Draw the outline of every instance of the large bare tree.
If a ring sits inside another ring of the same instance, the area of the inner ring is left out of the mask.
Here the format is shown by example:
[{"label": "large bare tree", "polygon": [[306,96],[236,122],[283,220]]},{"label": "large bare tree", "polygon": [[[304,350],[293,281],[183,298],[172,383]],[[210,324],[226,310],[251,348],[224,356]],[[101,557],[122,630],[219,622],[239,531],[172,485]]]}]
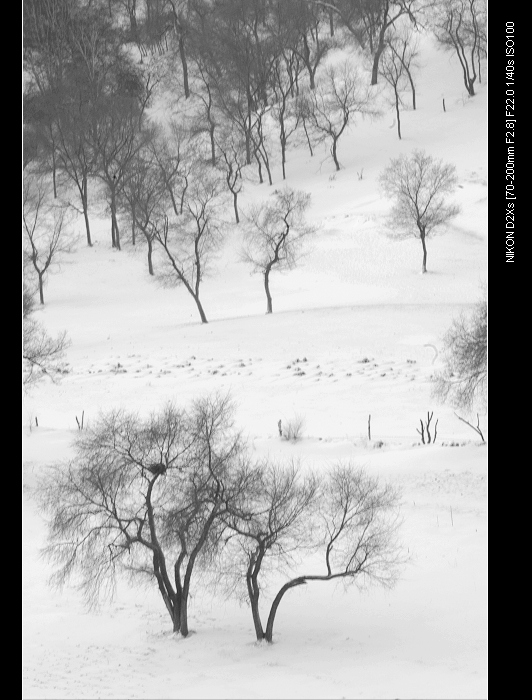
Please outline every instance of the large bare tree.
[{"label": "large bare tree", "polygon": [[[393,586],[402,567],[407,560],[403,547],[398,538],[400,523],[400,491],[388,484],[383,484],[352,463],[337,463],[322,478],[309,472],[304,474],[297,465],[283,466],[269,463],[261,467],[258,480],[254,481],[246,502],[227,516],[228,525],[235,534],[239,549],[230,552],[228,561],[233,575],[240,575],[245,581],[257,640],[273,641],[273,631],[278,609],[287,592],[293,588],[315,581],[342,581],[347,584],[354,583],[361,587],[373,582],[388,587]],[[293,576],[282,585],[271,602],[265,628],[262,622],[259,603],[268,574],[274,571],[291,572]],[[323,570],[297,574],[297,569],[302,567],[301,552],[312,553],[323,558]],[[235,566],[235,561],[242,561],[242,570]]]},{"label": "large bare tree", "polygon": [[55,567],[51,582],[62,587],[74,575],[87,602],[94,605],[102,598],[113,593],[117,573],[123,572],[135,578],[150,579],[157,587],[170,617],[173,631],[185,637],[189,634],[189,601],[197,573],[217,553],[225,527],[223,518],[247,487],[249,463],[244,454],[242,438],[233,428],[231,402],[225,397],[215,396],[197,400],[188,410],[169,404],[146,418],[122,410],[103,413],[75,442],[75,457],[71,462],[51,465],[36,487],[36,496],[43,511],[48,517],[48,538],[44,553]]}]

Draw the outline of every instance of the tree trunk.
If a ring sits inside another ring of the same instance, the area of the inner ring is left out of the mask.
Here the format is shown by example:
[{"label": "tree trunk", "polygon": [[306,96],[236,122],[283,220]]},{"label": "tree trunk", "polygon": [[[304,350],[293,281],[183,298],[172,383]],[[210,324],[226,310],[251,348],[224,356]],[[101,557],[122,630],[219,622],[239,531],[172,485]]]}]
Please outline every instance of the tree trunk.
[{"label": "tree trunk", "polygon": [[237,192],[233,192],[233,200],[234,208],[236,223],[239,224],[240,222],[238,209],[237,202],[238,194]]},{"label": "tree trunk", "polygon": [[331,153],[333,158],[334,164],[335,162],[336,171],[340,171],[340,166],[339,162],[337,158],[337,139],[333,137],[333,141],[331,149]]},{"label": "tree trunk", "polygon": [[246,580],[248,591],[254,626],[257,640],[261,642],[264,638],[264,633],[260,616],[258,604],[259,598],[259,592],[257,587],[256,578],[250,570],[254,569],[252,564],[246,573]]},{"label": "tree trunk", "polygon": [[272,604],[268,618],[265,635],[264,636],[267,642],[272,643],[273,635],[273,627],[278,607],[284,595],[290,588],[306,584],[306,580],[302,577],[288,582],[282,587],[276,596]]},{"label": "tree trunk", "polygon": [[153,245],[151,239],[147,238],[148,248],[148,257],[147,255],[148,262],[148,266],[149,274],[153,276],[154,275],[154,271],[153,267],[152,260]]},{"label": "tree trunk", "polygon": [[426,264],[427,256],[427,252],[425,240],[425,235],[423,232],[420,236],[423,250],[423,258],[422,269],[422,273],[426,273],[427,271]]},{"label": "tree trunk", "polygon": [[215,128],[211,124],[209,131],[210,136],[211,152],[211,163],[212,167],[215,167],[216,163],[216,152],[214,134]]},{"label": "tree trunk", "polygon": [[384,43],[379,42],[374,58],[373,63],[372,72],[371,85],[376,85],[378,81],[378,77],[379,69],[380,58],[384,49]]},{"label": "tree trunk", "polygon": [[43,289],[44,283],[43,276],[42,274],[38,274],[38,280],[39,294],[40,304],[44,306],[44,296]]},{"label": "tree trunk", "polygon": [[310,139],[306,125],[304,118],[303,121],[303,126],[305,133],[311,157],[313,157],[313,151]]},{"label": "tree trunk", "polygon": [[188,99],[190,95],[189,85],[188,78],[188,67],[185,50],[185,45],[183,36],[179,36],[179,52],[182,66],[183,74],[183,82],[184,86],[185,98]]},{"label": "tree trunk", "polygon": [[135,206],[133,203],[132,210],[132,245],[135,246],[136,244],[136,219],[135,210]]},{"label": "tree trunk", "polygon": [[271,266],[268,266],[265,271],[264,276],[264,283],[265,291],[267,299],[267,314],[272,313],[273,309],[272,308],[272,299],[269,288],[269,277],[271,269]]},{"label": "tree trunk", "polygon": [[261,161],[259,156],[256,151],[255,153],[255,157],[257,162],[259,178],[259,183],[263,185],[264,179],[263,181],[262,168]]},{"label": "tree trunk", "polygon": [[397,126],[398,136],[401,141],[401,128],[400,117],[399,100],[399,96],[396,88],[394,88],[395,94],[395,102],[397,121]]},{"label": "tree trunk", "polygon": [[111,231],[112,243],[112,247],[116,248],[120,251],[120,240],[119,235],[118,224],[116,214],[116,193],[113,187],[111,191],[111,201],[110,205],[111,211],[111,220],[112,226]]},{"label": "tree trunk", "polygon": [[183,637],[187,637],[189,633],[188,622],[188,585],[185,591],[185,587],[184,587],[181,599],[180,608],[180,618],[179,631]]},{"label": "tree trunk", "polygon": [[86,230],[87,243],[89,247],[92,247],[91,233],[90,229],[90,225],[88,213],[88,191],[87,179],[85,175],[83,178],[81,195],[83,211],[84,218]]},{"label": "tree trunk", "polygon": [[271,186],[273,183],[271,172],[269,164],[269,159],[267,155],[267,153],[264,148],[264,152],[262,156],[267,172],[269,185]]},{"label": "tree trunk", "polygon": [[205,314],[201,303],[199,297],[200,296],[193,293],[192,294],[192,295],[195,301],[200,315],[201,321],[202,323],[207,324],[208,322],[207,318]]},{"label": "tree trunk", "polygon": [[408,67],[403,63],[404,68],[405,67],[410,84],[412,92],[412,105],[414,112],[416,109],[416,93],[413,78],[410,71]]},{"label": "tree trunk", "polygon": [[52,170],[53,190],[53,194],[55,200],[58,196],[57,191],[57,169],[55,149],[55,146],[52,142]]},{"label": "tree trunk", "polygon": [[373,62],[371,85],[376,85],[378,80],[378,76],[380,59],[386,45],[385,41],[386,31],[390,25],[388,18],[389,3],[386,3],[382,20],[382,25],[379,32],[378,41]]},{"label": "tree trunk", "polygon": [[174,604],[173,615],[173,633],[177,633],[181,631],[181,601],[179,596],[177,596]]}]

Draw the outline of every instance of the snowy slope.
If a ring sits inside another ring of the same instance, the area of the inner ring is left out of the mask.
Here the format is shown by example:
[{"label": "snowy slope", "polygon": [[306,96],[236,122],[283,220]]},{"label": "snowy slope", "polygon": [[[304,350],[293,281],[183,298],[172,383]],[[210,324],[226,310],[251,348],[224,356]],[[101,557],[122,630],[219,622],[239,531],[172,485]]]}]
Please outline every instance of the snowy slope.
[{"label": "snowy slope", "polygon": [[[42,383],[25,398],[23,422],[24,470],[24,698],[252,698],[354,697],[478,698],[486,696],[486,445],[445,406],[432,399],[430,377],[438,366],[442,336],[454,316],[471,308],[487,275],[486,89],[483,83],[474,99],[466,99],[457,62],[426,39],[422,43],[417,110],[402,113],[403,140],[398,140],[391,109],[381,120],[356,123],[340,142],[339,155],[343,168],[338,174],[325,149],[311,157],[303,146],[289,151],[286,184],[312,193],[311,220],[320,227],[307,255],[296,271],[272,275],[274,314],[266,316],[262,283],[239,259],[240,231],[233,226],[213,275],[203,283],[202,299],[210,323],[201,326],[194,303],[184,289],[164,289],[149,278],[143,250],[112,251],[107,220],[94,220],[94,248],[79,245],[47,283],[47,305],[36,314],[51,334],[66,329],[72,342],[67,356],[69,371],[58,384]],[[54,460],[67,458],[82,410],[88,423],[102,410],[122,406],[144,413],[171,399],[180,405],[213,390],[231,393],[237,405],[237,419],[257,453],[288,458],[295,456],[316,469],[338,459],[350,459],[404,488],[403,537],[413,558],[395,590],[363,592],[322,583],[292,591],[279,609],[276,644],[255,645],[249,609],[197,589],[191,611],[193,635],[185,640],[171,636],[164,607],[155,590],[131,589],[120,581],[115,602],[88,613],[74,588],[54,592],[44,583],[51,571],[39,555],[46,531],[30,494],[35,475]],[[391,241],[385,226],[388,205],[376,183],[389,158],[420,147],[456,165],[460,184],[455,199],[463,209],[446,232],[428,241],[428,273],[422,276],[419,240]],[[276,424],[297,414],[305,418],[304,438],[295,445],[278,441]],[[439,419],[437,445],[421,446],[416,429],[429,409]],[[272,189],[247,182],[241,207],[268,196]],[[369,413],[373,440],[383,442],[379,450],[366,440]],[[274,188],[282,184],[279,167],[274,168]]]}]

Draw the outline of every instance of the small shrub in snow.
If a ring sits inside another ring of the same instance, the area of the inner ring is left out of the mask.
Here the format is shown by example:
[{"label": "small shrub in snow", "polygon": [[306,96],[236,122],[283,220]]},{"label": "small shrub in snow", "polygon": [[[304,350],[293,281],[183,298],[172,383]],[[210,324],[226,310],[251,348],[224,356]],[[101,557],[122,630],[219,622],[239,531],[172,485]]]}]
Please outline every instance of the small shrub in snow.
[{"label": "small shrub in snow", "polygon": [[290,441],[295,442],[301,439],[305,422],[303,417],[296,415],[285,423],[283,423],[282,432],[282,437],[286,440]]}]

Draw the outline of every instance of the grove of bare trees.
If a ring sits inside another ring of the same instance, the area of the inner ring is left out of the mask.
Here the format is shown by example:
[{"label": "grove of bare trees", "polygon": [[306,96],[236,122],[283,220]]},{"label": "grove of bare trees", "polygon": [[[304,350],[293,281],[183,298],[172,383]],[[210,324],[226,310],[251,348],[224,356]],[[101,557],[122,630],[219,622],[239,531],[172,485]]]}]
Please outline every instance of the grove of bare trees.
[{"label": "grove of bare trees", "polygon": [[[53,464],[40,479],[34,494],[47,520],[47,542],[44,552],[55,568],[51,583],[61,586],[73,578],[91,606],[113,593],[118,575],[153,582],[165,606],[174,632],[186,637],[189,633],[189,607],[195,591],[207,592],[216,583],[225,582],[227,594],[247,597],[257,640],[272,642],[274,624],[280,603],[291,588],[315,581],[337,581],[392,586],[406,560],[403,546],[398,539],[400,492],[350,463],[338,463],[319,476],[294,463],[282,464],[254,458],[234,423],[234,411],[230,398],[217,395],[199,399],[186,409],[170,403],[145,418],[123,410],[105,411],[75,442],[75,457],[70,462]],[[265,626],[261,617],[261,598],[267,591],[267,579],[275,572],[290,575],[272,598]],[[322,564],[315,570],[301,572],[302,554],[311,552],[322,556]]]}]

